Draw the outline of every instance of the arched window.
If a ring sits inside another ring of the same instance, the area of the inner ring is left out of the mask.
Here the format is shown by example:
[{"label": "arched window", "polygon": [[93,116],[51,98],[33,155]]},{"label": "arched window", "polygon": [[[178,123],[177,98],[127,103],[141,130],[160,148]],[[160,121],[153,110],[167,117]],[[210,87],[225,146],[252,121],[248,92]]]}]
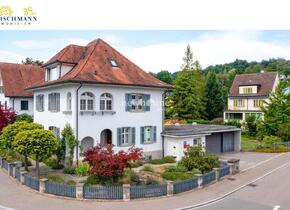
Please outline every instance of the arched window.
[{"label": "arched window", "polygon": [[94,96],[93,94],[89,92],[86,92],[81,95],[80,106],[80,110],[85,111],[90,111],[94,110]]},{"label": "arched window", "polygon": [[94,146],[94,139],[91,137],[86,137],[82,139],[81,144],[81,151],[84,152],[88,150],[90,148]]},{"label": "arched window", "polygon": [[100,110],[103,111],[111,111],[112,109],[112,95],[108,93],[105,93],[101,95],[100,102]]},{"label": "arched window", "polygon": [[68,93],[67,94],[67,111],[71,111],[72,109],[72,96],[70,92]]}]

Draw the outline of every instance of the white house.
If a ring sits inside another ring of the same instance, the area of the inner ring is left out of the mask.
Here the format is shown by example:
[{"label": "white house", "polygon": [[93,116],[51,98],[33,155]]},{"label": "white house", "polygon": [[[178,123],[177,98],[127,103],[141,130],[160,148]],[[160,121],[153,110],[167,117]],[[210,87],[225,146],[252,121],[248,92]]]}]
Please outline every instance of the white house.
[{"label": "white house", "polygon": [[260,108],[263,106],[264,102],[269,100],[269,95],[274,92],[276,88],[279,83],[279,78],[278,73],[274,72],[266,72],[262,71],[257,74],[246,74],[236,75],[228,95],[228,107],[224,114],[224,120],[236,120],[245,121],[247,115],[254,115],[258,118],[263,118],[263,113]]},{"label": "white house", "polygon": [[44,70],[37,66],[20,64],[6,63],[0,63],[0,103],[5,106],[12,108],[17,114],[21,114],[25,113],[33,116],[33,104],[34,106],[33,99],[33,94],[25,91],[25,88],[40,82],[44,82]]},{"label": "white house", "polygon": [[[67,123],[72,126],[83,150],[91,146],[98,144],[106,145],[111,143],[115,145],[115,150],[126,149],[133,145],[143,148],[143,152],[147,158],[159,158],[163,155],[161,133],[163,130],[163,98],[165,91],[172,86],[162,82],[152,76],[141,69],[118,52],[99,38],[85,46],[70,45],[66,47],[50,59],[43,67],[46,70],[44,82],[28,89],[34,93],[34,121],[43,125],[47,129],[53,130],[57,136]],[[80,153],[80,149],[76,148],[76,158],[78,158]]]}]

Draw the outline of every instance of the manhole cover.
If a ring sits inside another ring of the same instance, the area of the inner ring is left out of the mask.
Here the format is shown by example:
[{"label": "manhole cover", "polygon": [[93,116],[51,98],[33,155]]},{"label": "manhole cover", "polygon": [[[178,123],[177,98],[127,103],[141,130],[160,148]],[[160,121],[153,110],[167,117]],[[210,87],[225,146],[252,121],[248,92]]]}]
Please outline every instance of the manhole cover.
[{"label": "manhole cover", "polygon": [[226,178],[231,181],[237,180],[234,178]]},{"label": "manhole cover", "polygon": [[252,187],[256,187],[257,185],[253,183],[249,184],[248,186]]}]

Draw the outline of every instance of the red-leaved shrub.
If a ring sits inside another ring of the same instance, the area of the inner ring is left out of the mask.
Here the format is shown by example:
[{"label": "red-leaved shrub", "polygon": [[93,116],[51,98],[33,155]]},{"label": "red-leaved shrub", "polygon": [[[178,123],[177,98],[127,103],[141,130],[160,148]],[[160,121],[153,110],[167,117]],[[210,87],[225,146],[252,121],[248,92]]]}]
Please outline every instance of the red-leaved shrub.
[{"label": "red-leaved shrub", "polygon": [[0,134],[2,130],[2,129],[8,125],[12,123],[16,120],[16,114],[12,109],[2,105],[0,105]]}]

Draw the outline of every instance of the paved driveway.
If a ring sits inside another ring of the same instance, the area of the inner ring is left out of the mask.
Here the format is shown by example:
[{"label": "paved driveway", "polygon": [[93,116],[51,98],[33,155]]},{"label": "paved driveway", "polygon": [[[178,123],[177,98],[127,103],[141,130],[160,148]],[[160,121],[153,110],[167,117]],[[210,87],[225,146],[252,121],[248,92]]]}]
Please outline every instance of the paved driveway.
[{"label": "paved driveway", "polygon": [[235,152],[231,153],[224,153],[218,156],[223,160],[236,159],[240,159],[240,168],[241,170],[245,170],[254,166],[258,164],[260,164],[276,156],[281,155],[281,153],[265,153],[247,152]]}]

